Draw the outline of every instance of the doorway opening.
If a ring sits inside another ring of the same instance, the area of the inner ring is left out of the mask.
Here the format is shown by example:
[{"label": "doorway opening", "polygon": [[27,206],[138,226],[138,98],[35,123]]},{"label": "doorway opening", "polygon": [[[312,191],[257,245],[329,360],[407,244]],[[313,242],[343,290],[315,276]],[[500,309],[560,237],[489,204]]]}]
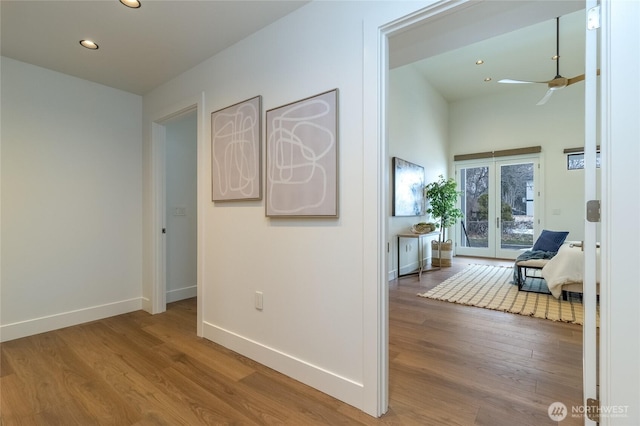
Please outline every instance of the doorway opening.
[{"label": "doorway opening", "polygon": [[197,110],[192,110],[165,123],[166,135],[166,143],[165,168],[166,172],[165,195],[166,204],[165,208],[166,252],[166,303],[174,302],[197,296],[197,138]]},{"label": "doorway opening", "polygon": [[[429,55],[434,56],[440,53],[448,52],[465,45],[465,43],[472,43],[468,35],[473,35],[475,39],[487,37],[486,33],[481,32],[486,28],[497,28],[504,33],[536,23],[530,21],[535,18],[537,22],[547,19],[552,19],[556,16],[572,12],[568,10],[564,11],[551,10],[556,6],[543,2],[531,2],[531,4],[538,3],[536,6],[542,8],[546,8],[545,12],[539,10],[535,13],[523,13],[523,10],[506,10],[512,6],[517,9],[518,5],[502,3],[499,7],[507,7],[496,14],[496,22],[492,25],[488,23],[493,18],[489,17],[491,7],[497,6],[488,2],[484,2],[471,5],[458,3],[452,6],[436,6],[423,12],[421,16],[415,14],[404,23],[404,25],[395,23],[394,29],[382,35],[386,35],[389,43],[388,61],[383,70],[383,75],[391,74],[394,64],[397,66],[397,61],[406,60],[410,55],[406,50],[398,51],[394,58],[394,45],[398,45],[393,40],[396,36],[401,41],[408,42],[412,39],[416,40],[422,38],[425,50],[431,49]],[[493,211],[493,220],[495,220],[498,211],[500,211],[502,203],[500,197],[492,196],[491,201],[487,194],[486,207],[488,211],[490,207]],[[493,236],[486,235],[486,245],[492,244],[492,257],[496,255],[497,247],[501,247],[504,243],[500,239],[500,234],[495,232]],[[533,168],[530,191],[535,191],[536,182],[535,175],[538,166],[537,160],[530,163]],[[395,141],[404,139],[393,134],[393,130],[388,118],[386,125],[389,130],[388,141]],[[526,192],[529,185],[525,183],[525,194],[522,201],[522,209],[517,209],[527,215],[527,204],[529,200]],[[446,165],[452,176],[453,174],[454,163],[447,156]],[[490,167],[497,168],[510,167],[518,164],[515,163],[506,163],[497,165],[493,164]],[[392,226],[388,226],[390,231],[387,235],[387,241],[391,241],[394,238]],[[467,36],[459,34],[460,29],[467,26]],[[386,161],[384,176],[389,176],[388,164],[391,162]],[[534,234],[536,226],[540,224],[535,219],[531,227]],[[386,151],[394,154],[398,151],[393,151],[389,146],[389,142],[387,142]],[[495,187],[500,192],[500,179]],[[423,29],[422,27],[432,27],[424,30],[422,36],[419,35]],[[509,15],[510,19],[504,20],[504,15]],[[382,114],[387,117],[392,116],[392,114]],[[542,213],[541,209],[538,209],[537,214]],[[580,6],[580,1],[573,4]],[[473,247],[472,244],[467,244],[467,247]],[[487,212],[487,220],[490,220],[489,215]],[[384,105],[384,108],[389,108],[389,105]],[[424,119],[424,113],[419,119]],[[422,28],[414,32],[412,31],[418,28]],[[435,16],[443,19],[434,19]],[[390,265],[387,258],[387,267]],[[450,74],[444,73],[448,78]],[[406,133],[403,138],[407,140]],[[393,88],[388,88],[390,93]],[[469,16],[475,13],[474,17]],[[474,28],[478,32],[474,33]],[[451,74],[455,71],[451,69]],[[484,147],[480,149],[484,151]],[[458,238],[462,238],[461,234]],[[388,78],[386,82],[388,85]],[[471,138],[468,140],[475,140]]]},{"label": "doorway opening", "polygon": [[202,210],[207,197],[198,183],[202,182],[204,169],[203,134],[204,118],[203,114],[204,94],[196,98],[190,99],[169,109],[152,122],[151,141],[151,168],[152,190],[151,198],[152,220],[150,225],[151,245],[151,287],[149,291],[149,305],[145,309],[154,314],[165,312],[167,303],[196,297],[197,323],[196,332],[198,336],[202,336],[202,299],[201,295],[202,271],[202,240],[197,237],[198,233],[203,227],[203,217]]}]

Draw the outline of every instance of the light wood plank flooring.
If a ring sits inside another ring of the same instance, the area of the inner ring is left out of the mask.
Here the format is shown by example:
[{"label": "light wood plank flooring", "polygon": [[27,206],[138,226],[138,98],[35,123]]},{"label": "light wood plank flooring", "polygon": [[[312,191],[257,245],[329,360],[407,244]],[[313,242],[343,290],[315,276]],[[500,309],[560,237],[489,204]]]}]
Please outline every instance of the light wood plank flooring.
[{"label": "light wood plank flooring", "polygon": [[[380,419],[375,419],[322,393],[195,335],[196,323],[195,298],[170,304],[166,313],[154,316],[136,312],[0,344],[0,425],[188,425],[231,424],[353,425],[360,424],[427,425],[533,425],[557,424],[548,419],[547,408],[551,402],[560,401],[568,407],[581,404],[581,327],[421,298],[415,296],[478,260],[456,258],[453,267],[424,274],[420,282],[415,275],[390,282],[390,411]],[[583,424],[581,420],[569,417],[561,425]]]}]

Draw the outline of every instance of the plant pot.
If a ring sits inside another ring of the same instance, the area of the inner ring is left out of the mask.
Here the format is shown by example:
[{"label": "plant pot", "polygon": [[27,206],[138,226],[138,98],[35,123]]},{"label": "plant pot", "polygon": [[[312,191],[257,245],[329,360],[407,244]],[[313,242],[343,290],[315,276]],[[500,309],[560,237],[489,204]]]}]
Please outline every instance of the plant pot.
[{"label": "plant pot", "polygon": [[431,243],[432,250],[431,257],[431,262],[433,266],[447,267],[452,265],[452,250],[453,244],[451,239],[444,242],[441,242],[433,240]]}]

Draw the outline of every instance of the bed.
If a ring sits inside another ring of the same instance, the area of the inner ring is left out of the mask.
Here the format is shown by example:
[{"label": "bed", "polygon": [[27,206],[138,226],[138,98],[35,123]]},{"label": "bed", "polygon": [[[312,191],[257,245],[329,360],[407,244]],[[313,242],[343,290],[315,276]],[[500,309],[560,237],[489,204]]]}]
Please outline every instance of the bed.
[{"label": "bed", "polygon": [[[584,253],[582,249],[582,244],[578,242],[565,242],[560,248],[556,255],[547,261],[542,268],[542,276],[545,280],[550,291],[554,297],[559,298],[563,292],[573,292],[582,293],[584,270]],[[597,270],[596,275],[597,287],[597,292],[599,295],[600,269],[600,249],[598,246],[597,251]]]}]

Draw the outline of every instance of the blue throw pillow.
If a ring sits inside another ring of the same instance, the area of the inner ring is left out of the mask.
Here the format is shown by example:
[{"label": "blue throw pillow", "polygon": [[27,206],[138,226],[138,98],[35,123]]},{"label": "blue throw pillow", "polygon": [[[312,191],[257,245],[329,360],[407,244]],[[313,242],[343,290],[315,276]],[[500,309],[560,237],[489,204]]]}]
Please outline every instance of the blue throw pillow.
[{"label": "blue throw pillow", "polygon": [[569,232],[563,231],[555,231],[543,230],[541,234],[536,241],[532,249],[534,251],[538,250],[541,251],[553,252],[557,252],[568,236]]}]

